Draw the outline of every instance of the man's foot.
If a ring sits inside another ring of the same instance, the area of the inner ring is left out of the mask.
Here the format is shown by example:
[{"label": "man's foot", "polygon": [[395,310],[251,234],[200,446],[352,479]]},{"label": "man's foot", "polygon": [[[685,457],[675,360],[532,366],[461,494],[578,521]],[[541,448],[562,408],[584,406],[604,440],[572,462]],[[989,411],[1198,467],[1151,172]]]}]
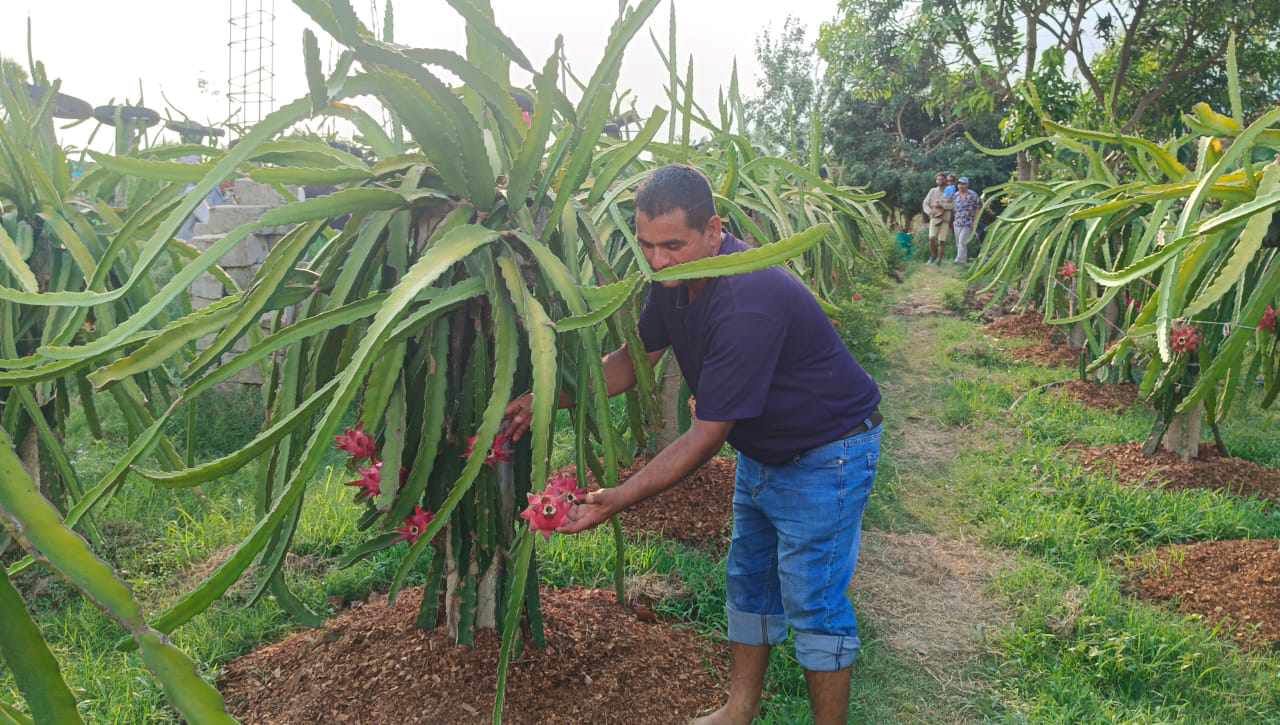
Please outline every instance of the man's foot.
[{"label": "man's foot", "polygon": [[742,712],[740,708],[734,707],[732,703],[728,703],[713,712],[696,718],[691,721],[690,725],[749,725],[755,716],[755,712],[748,713]]}]

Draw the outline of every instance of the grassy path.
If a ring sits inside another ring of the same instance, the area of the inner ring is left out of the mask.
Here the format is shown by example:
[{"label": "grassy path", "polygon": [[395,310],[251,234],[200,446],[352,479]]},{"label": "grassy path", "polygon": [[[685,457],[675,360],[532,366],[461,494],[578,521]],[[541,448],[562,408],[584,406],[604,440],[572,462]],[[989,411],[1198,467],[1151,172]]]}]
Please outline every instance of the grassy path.
[{"label": "grassy path", "polygon": [[[1100,445],[1141,439],[1150,424],[1149,412],[1137,408],[1118,414],[1091,411],[1052,392],[1031,393],[1012,411],[1009,406],[1026,391],[1072,374],[1013,361],[1006,353],[1011,344],[989,339],[977,324],[945,308],[962,286],[953,271],[919,266],[900,289],[880,340],[886,364],[879,373],[887,421],[884,457],[871,507],[854,595],[866,635],[864,657],[855,671],[856,704],[851,716],[865,722],[1280,722],[1280,657],[1243,653],[1201,623],[1132,599],[1122,591],[1122,562],[1159,545],[1209,539],[1276,537],[1280,532],[1280,515],[1262,504],[1204,491],[1169,493],[1132,487],[1082,471],[1063,451],[1064,444]],[[1268,466],[1280,464],[1280,441],[1250,432],[1276,424],[1274,413],[1231,421],[1241,452]]]}]

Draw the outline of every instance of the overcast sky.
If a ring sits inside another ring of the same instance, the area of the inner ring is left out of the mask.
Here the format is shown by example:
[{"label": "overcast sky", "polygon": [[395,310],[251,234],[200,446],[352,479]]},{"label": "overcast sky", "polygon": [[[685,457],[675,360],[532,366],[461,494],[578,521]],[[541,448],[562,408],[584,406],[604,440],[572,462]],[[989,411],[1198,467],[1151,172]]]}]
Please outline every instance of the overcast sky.
[{"label": "overcast sky", "polygon": [[[62,78],[62,90],[98,106],[113,98],[137,99],[140,79],[147,106],[163,112],[166,107],[160,91],[179,109],[199,121],[220,121],[227,116],[228,38],[229,5],[242,12],[246,0],[2,0],[4,21],[0,25],[0,53],[27,64],[25,17],[31,17],[35,58],[44,62],[52,78]],[[834,17],[838,0],[789,0],[785,3],[732,0],[677,0],[678,50],[682,69],[690,53],[694,56],[696,98],[709,113],[716,114],[717,87],[728,86],[733,59],[737,57],[743,96],[754,96],[759,68],[754,57],[755,38],[766,25],[779,29],[788,13],[799,18],[815,37],[819,24]],[[598,63],[618,4],[611,0],[493,0],[497,21],[538,68],[552,51],[556,35],[563,34],[571,69],[585,81]],[[418,47],[465,50],[462,19],[442,0],[399,0],[395,3],[397,42]],[[667,106],[663,88],[667,74],[648,36],[648,28],[666,44],[668,4],[664,2],[627,50],[619,88],[633,88],[643,117],[655,105]],[[301,37],[310,20],[288,0],[275,0],[275,94],[277,107],[307,93],[302,64]],[[368,24],[375,4],[380,14],[385,0],[351,0],[357,11]],[[83,144],[92,122],[62,133],[63,143]],[[94,148],[109,148],[110,133],[99,132]],[[328,36],[320,31],[322,55],[326,55]],[[523,83],[527,78],[513,73],[513,81]],[[247,0],[251,9],[259,0]]]}]

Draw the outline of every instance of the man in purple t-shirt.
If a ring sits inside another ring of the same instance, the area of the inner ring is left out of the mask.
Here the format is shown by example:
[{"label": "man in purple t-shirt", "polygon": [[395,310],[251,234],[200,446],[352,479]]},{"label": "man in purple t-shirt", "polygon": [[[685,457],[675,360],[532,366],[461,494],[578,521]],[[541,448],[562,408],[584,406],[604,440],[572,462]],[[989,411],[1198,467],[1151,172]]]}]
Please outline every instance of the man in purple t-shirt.
[{"label": "man in purple t-shirt", "polygon": [[[592,493],[560,531],[568,534],[586,530],[683,479],[729,443],[738,451],[732,541],[727,566],[727,608],[733,667],[728,703],[700,722],[748,724],[758,710],[770,647],[785,641],[789,627],[795,631],[796,658],[805,669],[816,724],[846,722],[851,666],[860,645],[853,610],[846,593],[856,565],[862,513],[875,477],[881,435],[878,387],[850,354],[811,293],[790,271],[776,267],[742,275],[652,284],[638,329],[651,363],[669,347],[698,403],[692,427],[620,486]],[[656,170],[636,194],[637,240],[653,270],[749,248],[723,229],[706,177],[692,167],[673,165]],[[632,388],[636,376],[625,347],[605,356],[605,375],[610,395]],[[531,399],[524,395],[508,407],[513,438],[522,437],[531,417]],[[562,395],[561,406],[573,404]]]}]

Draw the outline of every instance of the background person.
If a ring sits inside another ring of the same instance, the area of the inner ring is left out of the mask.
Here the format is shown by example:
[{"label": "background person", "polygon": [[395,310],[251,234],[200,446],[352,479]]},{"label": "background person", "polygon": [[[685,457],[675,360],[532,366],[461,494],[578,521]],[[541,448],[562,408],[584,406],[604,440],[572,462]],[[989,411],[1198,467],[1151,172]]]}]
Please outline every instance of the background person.
[{"label": "background person", "polygon": [[953,199],[954,213],[954,229],[957,253],[955,262],[962,265],[967,263],[968,244],[973,237],[976,218],[981,206],[980,196],[970,188],[968,177],[959,177],[956,194]]},{"label": "background person", "polygon": [[[849,352],[805,284],[779,266],[741,275],[651,284],[638,331],[652,362],[670,347],[697,403],[693,426],[621,485],[591,493],[559,531],[572,534],[594,527],[625,509],[674,485],[716,454],[726,441],[738,451],[732,540],[727,563],[727,615],[733,661],[728,702],[700,723],[750,723],[758,711],[771,646],[785,642],[789,628],[795,632],[796,658],[805,670],[816,724],[844,723],[847,717],[851,666],[860,647],[854,610],[846,595],[858,557],[863,512],[873,484],[880,451],[879,389]],[[637,239],[654,271],[707,257],[744,251],[749,247],[722,229],[707,178],[690,166],[672,165],[655,170],[635,196]],[[626,348],[609,353],[604,362],[607,389],[612,396],[633,387],[636,377]],[[512,437],[518,439],[528,429],[533,401],[526,394],[507,407]]]},{"label": "background person", "polygon": [[936,185],[928,192],[921,205],[929,223],[929,238],[930,256],[927,264],[941,264],[945,250],[945,245],[950,233],[951,223],[950,215],[954,206],[952,199],[946,197],[947,177],[946,173],[938,173],[935,178]]}]

